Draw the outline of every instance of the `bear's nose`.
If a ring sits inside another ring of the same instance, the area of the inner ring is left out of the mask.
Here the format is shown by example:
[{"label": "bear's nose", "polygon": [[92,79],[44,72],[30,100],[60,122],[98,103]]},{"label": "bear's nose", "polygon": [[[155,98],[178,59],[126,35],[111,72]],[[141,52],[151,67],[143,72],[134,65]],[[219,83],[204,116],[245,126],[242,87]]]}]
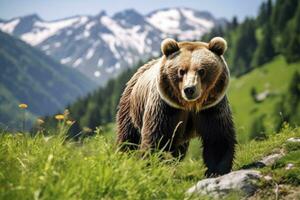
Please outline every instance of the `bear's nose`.
[{"label": "bear's nose", "polygon": [[196,87],[194,86],[191,86],[184,88],[184,92],[185,94],[188,98],[193,96],[194,92],[195,94]]}]

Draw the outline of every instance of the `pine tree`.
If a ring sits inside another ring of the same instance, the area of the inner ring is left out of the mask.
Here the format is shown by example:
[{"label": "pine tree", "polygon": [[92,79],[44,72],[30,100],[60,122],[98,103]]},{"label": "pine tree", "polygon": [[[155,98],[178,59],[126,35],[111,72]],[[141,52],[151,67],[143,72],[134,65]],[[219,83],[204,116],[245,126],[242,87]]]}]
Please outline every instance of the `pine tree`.
[{"label": "pine tree", "polygon": [[290,114],[289,119],[291,124],[294,125],[299,124],[300,122],[300,76],[299,72],[295,72],[295,74],[294,74],[291,82],[289,88],[289,96],[288,101],[290,108]]},{"label": "pine tree", "polygon": [[259,9],[259,13],[257,19],[257,23],[258,25],[262,25],[265,21],[267,13],[266,12],[266,4],[267,3],[263,2],[260,7]]},{"label": "pine tree", "polygon": [[276,52],[285,53],[287,47],[292,37],[293,32],[292,34],[293,29],[291,23],[292,20],[295,15],[297,9],[298,3],[299,5],[298,0],[277,0],[275,5],[274,6],[271,19],[272,28],[274,35],[274,44],[276,51]]},{"label": "pine tree", "polygon": [[232,19],[232,21],[228,23],[226,30],[226,32],[230,31],[235,30],[238,26],[239,25],[237,16],[234,16]]},{"label": "pine tree", "polygon": [[298,125],[299,125],[300,121],[300,76],[299,72],[295,72],[291,81],[289,87],[287,94],[283,95],[281,101],[279,102],[275,111],[275,115],[276,117],[275,121],[277,125],[277,129],[280,129],[283,123],[287,122],[293,126]]},{"label": "pine tree", "polygon": [[261,26],[265,24],[270,22],[271,18],[272,10],[272,1],[270,0],[266,1],[268,2],[263,2],[260,7],[259,9],[259,13],[257,18],[257,22],[258,26]]},{"label": "pine tree", "polygon": [[268,62],[276,55],[275,53],[275,49],[272,42],[273,36],[273,35],[270,23],[267,23],[264,27],[263,32],[263,36],[261,40],[258,44],[258,46],[256,50],[252,61],[251,66],[255,67],[260,66]]},{"label": "pine tree", "polygon": [[239,27],[236,31],[237,37],[235,43],[235,44],[232,48],[231,61],[231,65],[235,66],[236,67],[231,70],[237,75],[241,75],[249,71],[250,71],[251,67],[250,63],[253,56],[253,54],[257,46],[257,42],[255,34],[256,27],[255,26],[255,21],[252,19],[247,18]]},{"label": "pine tree", "polygon": [[286,48],[283,53],[286,58],[287,62],[294,62],[300,60],[300,4],[299,2],[295,16],[289,23],[289,25],[287,31],[286,42],[288,42],[288,44]]},{"label": "pine tree", "polygon": [[203,35],[201,39],[201,41],[208,42],[214,37],[220,36],[218,37],[224,37],[224,32],[223,27],[219,26],[216,26],[218,27],[214,27],[209,33]]},{"label": "pine tree", "polygon": [[272,23],[276,31],[280,33],[283,29],[284,30],[286,26],[288,21],[293,17],[297,8],[298,2],[298,0],[277,0],[274,8],[274,12],[272,15]]},{"label": "pine tree", "polygon": [[264,124],[264,121],[265,115],[262,115],[258,117],[253,121],[250,133],[250,139],[261,140],[265,139],[267,138],[266,131]]},{"label": "pine tree", "polygon": [[258,101],[256,99],[257,91],[255,87],[252,87],[250,91],[250,95],[251,95],[253,101],[256,102]]},{"label": "pine tree", "polygon": [[268,19],[271,18],[272,13],[273,9],[273,7],[272,0],[268,0],[266,5],[267,17]]}]

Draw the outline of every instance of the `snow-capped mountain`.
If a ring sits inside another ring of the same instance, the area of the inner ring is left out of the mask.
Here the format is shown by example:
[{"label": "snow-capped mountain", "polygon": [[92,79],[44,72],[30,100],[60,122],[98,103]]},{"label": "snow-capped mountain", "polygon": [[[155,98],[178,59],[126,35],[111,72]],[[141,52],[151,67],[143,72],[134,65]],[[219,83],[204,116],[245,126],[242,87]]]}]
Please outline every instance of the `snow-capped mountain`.
[{"label": "snow-capped mountain", "polygon": [[0,30],[18,37],[29,44],[38,48],[62,63],[77,69],[90,78],[104,84],[110,78],[117,74],[124,68],[133,66],[136,62],[160,55],[160,41],[166,37],[175,37],[181,40],[193,40],[198,39],[205,33],[215,26],[225,21],[217,18],[216,20],[209,12],[202,12],[186,8],[171,8],[154,11],[147,15],[143,15],[132,9],[122,11],[110,16],[103,11],[94,16],[78,16],[52,21],[45,21],[36,15],[30,15],[0,22]]},{"label": "snow-capped mountain", "polygon": [[155,27],[167,35],[172,37],[176,36],[180,40],[193,40],[198,39],[205,33],[216,25],[222,23],[222,20],[217,20],[208,12],[202,12],[185,8],[180,9],[166,9],[155,11],[147,15],[148,21]]}]

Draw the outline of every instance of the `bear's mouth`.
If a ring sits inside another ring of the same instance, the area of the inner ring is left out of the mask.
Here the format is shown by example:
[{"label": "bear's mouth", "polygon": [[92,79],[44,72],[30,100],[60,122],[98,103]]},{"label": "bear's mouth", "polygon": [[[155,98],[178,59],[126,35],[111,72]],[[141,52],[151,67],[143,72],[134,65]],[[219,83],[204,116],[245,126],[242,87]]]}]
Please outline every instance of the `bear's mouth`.
[{"label": "bear's mouth", "polygon": [[198,91],[190,92],[186,89],[181,91],[182,95],[181,93],[183,99],[188,102],[192,102],[197,101],[201,96],[202,91],[201,93],[201,91],[197,92]]}]

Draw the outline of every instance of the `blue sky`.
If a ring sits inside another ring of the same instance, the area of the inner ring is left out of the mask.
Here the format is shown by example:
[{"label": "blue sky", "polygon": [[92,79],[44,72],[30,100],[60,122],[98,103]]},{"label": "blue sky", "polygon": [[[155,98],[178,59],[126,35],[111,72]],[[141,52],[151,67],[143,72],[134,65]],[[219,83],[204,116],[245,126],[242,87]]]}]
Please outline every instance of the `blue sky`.
[{"label": "blue sky", "polygon": [[102,10],[106,10],[109,15],[127,8],[133,8],[144,14],[156,9],[170,7],[187,7],[199,10],[206,10],[211,12],[215,17],[225,17],[230,20],[235,14],[240,20],[245,18],[245,16],[256,16],[259,6],[263,0],[228,0],[224,1],[218,0],[144,0],[101,0],[103,1],[95,0],[0,0],[0,18],[5,19],[9,19],[17,16],[21,16],[29,14],[36,13],[42,18],[46,20],[52,20],[71,16],[79,14],[86,14],[93,15],[98,13]]}]

